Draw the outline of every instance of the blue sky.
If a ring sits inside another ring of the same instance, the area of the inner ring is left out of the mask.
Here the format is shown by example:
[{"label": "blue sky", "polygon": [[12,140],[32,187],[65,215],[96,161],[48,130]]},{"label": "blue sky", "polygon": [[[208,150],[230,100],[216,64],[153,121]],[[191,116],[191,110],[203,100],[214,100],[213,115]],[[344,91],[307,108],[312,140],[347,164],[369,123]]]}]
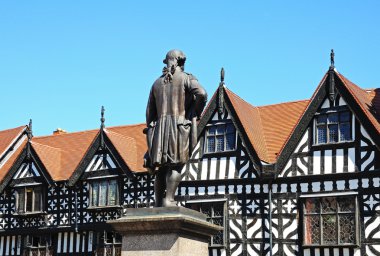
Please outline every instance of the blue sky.
[{"label": "blue sky", "polygon": [[379,69],[380,65],[380,1],[324,1],[177,1],[38,1],[31,1],[1,1],[0,9],[0,130],[26,124],[31,117],[35,135],[48,135],[58,127],[71,131],[99,128],[100,108],[103,104],[106,109],[106,126],[130,124],[144,122],[147,97],[152,83],[161,73],[163,65],[162,61],[167,51],[173,48],[183,49],[187,56],[186,71],[194,74],[211,96],[218,86],[221,66],[226,69],[226,86],[253,105],[264,105],[309,98],[328,68],[330,48],[334,48],[336,55],[335,63],[338,71],[363,88],[380,87]]}]

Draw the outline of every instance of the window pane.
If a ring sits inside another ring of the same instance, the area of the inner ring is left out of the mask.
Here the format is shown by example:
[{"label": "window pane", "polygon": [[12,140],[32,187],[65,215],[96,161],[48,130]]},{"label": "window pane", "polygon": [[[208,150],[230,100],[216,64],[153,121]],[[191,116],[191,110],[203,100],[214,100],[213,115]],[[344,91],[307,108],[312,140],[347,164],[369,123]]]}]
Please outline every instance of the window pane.
[{"label": "window pane", "polygon": [[325,115],[319,115],[317,118],[317,124],[325,124],[327,121],[327,116]]},{"label": "window pane", "polygon": [[117,181],[115,180],[111,180],[109,184],[109,196],[108,205],[116,205],[117,197]]},{"label": "window pane", "polygon": [[99,184],[98,182],[94,182],[92,185],[92,201],[91,205],[94,206],[98,206],[98,202],[99,188]]},{"label": "window pane", "polygon": [[34,211],[39,211],[43,210],[41,208],[41,195],[42,197],[41,187],[35,187],[34,190]]},{"label": "window pane", "polygon": [[334,125],[329,125],[329,142],[338,142],[338,125],[336,124],[332,124]]},{"label": "window pane", "polygon": [[318,126],[317,129],[317,137],[318,135],[317,139],[318,143],[326,143],[327,141],[327,137],[326,126]]},{"label": "window pane", "polygon": [[323,222],[322,226],[323,238],[323,244],[327,245],[332,244],[337,244],[337,233],[336,216],[334,215],[323,215],[322,218],[322,222]]},{"label": "window pane", "polygon": [[107,181],[102,181],[100,182],[99,195],[99,206],[104,206],[106,205],[107,195]]},{"label": "window pane", "polygon": [[235,141],[236,141],[235,137],[235,133],[227,133],[226,136],[226,150],[234,150],[235,148]]},{"label": "window pane", "polygon": [[30,188],[26,188],[26,212],[32,212],[33,210],[33,190]]},{"label": "window pane", "polygon": [[233,124],[227,124],[226,127],[226,133],[235,133],[235,128]]},{"label": "window pane", "polygon": [[340,114],[340,122],[349,122],[350,120],[350,113],[348,112],[343,112],[341,113]]},{"label": "window pane", "polygon": [[330,197],[325,197],[321,199],[322,211],[322,213],[336,213],[337,211],[337,203],[336,198]]},{"label": "window pane", "polygon": [[25,210],[25,189],[19,189],[18,192],[18,212],[24,212]]},{"label": "window pane", "polygon": [[344,198],[339,198],[338,201],[339,208],[339,212],[355,212],[355,203],[356,201],[354,197],[346,197]]},{"label": "window pane", "polygon": [[110,244],[114,243],[113,242],[113,233],[111,232],[106,232],[106,238],[104,242]]},{"label": "window pane", "polygon": [[225,126],[223,125],[218,125],[217,128],[217,134],[220,135],[225,133]]},{"label": "window pane", "polygon": [[338,121],[338,114],[336,113],[332,113],[334,114],[329,114],[328,117],[328,122],[331,123],[337,123]]},{"label": "window pane", "polygon": [[306,201],[305,208],[306,213],[320,213],[320,200],[316,198],[311,198]]},{"label": "window pane", "polygon": [[311,216],[306,216],[305,219],[305,244],[320,244],[320,219],[319,215],[313,215]]},{"label": "window pane", "polygon": [[355,215],[353,214],[346,214],[342,215],[339,215],[340,239],[339,243],[340,242],[342,244],[348,243],[352,244],[355,243],[355,219]]},{"label": "window pane", "polygon": [[215,137],[211,136],[213,137],[207,137],[207,152],[215,152]]},{"label": "window pane", "polygon": [[340,141],[350,141],[351,139],[351,127],[350,123],[343,123],[341,124],[340,125]]},{"label": "window pane", "polygon": [[121,243],[122,241],[122,236],[120,234],[116,233],[114,233],[115,237],[115,243]]},{"label": "window pane", "polygon": [[219,135],[216,137],[217,141],[217,146],[216,150],[217,152],[222,151],[224,151],[224,135]]},{"label": "window pane", "polygon": [[213,135],[215,135],[216,131],[216,126],[211,126],[210,128],[209,126],[208,133],[208,134]]}]

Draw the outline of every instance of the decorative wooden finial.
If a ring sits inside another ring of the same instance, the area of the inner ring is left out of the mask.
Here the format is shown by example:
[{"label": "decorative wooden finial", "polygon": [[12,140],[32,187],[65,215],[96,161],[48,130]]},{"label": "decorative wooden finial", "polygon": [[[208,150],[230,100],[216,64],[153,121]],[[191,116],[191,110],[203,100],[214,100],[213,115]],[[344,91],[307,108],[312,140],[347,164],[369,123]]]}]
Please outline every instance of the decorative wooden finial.
[{"label": "decorative wooden finial", "polygon": [[29,140],[31,140],[33,136],[32,123],[32,118],[31,120],[30,118],[28,127],[27,131],[27,135]]},{"label": "decorative wooden finial", "polygon": [[335,54],[333,49],[331,49],[330,58],[331,63],[330,68],[334,68],[335,62]]},{"label": "decorative wooden finial", "polygon": [[101,108],[101,120],[100,118],[101,124],[101,129],[103,129],[105,125],[104,124],[105,120],[104,115],[105,109],[103,105]]},{"label": "decorative wooden finial", "polygon": [[220,79],[221,79],[218,90],[218,111],[219,115],[222,115],[224,112],[224,79],[225,73],[224,68],[222,68],[220,74]]}]

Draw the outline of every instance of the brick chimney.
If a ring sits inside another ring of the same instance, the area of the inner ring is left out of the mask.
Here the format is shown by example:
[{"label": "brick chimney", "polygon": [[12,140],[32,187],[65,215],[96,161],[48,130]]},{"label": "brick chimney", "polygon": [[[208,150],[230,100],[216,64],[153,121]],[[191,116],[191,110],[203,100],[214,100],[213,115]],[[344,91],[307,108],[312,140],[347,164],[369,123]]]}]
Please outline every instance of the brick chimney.
[{"label": "brick chimney", "polygon": [[65,134],[68,132],[66,130],[59,128],[57,128],[54,132],[53,130],[53,135],[56,135]]}]

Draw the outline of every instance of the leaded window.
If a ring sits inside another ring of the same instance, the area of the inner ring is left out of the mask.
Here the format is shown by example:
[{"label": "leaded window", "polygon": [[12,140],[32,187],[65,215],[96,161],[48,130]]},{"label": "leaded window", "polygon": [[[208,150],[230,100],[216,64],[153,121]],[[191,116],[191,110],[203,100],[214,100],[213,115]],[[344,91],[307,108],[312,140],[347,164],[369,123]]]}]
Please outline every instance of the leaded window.
[{"label": "leaded window", "polygon": [[94,181],[91,183],[90,196],[90,206],[94,207],[113,206],[118,205],[118,199],[119,195],[118,188],[118,184],[116,179],[112,179],[108,180],[102,180]]},{"label": "leaded window", "polygon": [[42,189],[39,185],[34,187],[25,187],[19,188],[15,191],[17,191],[17,212],[20,213],[27,213],[42,212],[43,210],[43,196]]},{"label": "leaded window", "polygon": [[306,199],[304,205],[304,245],[318,245],[325,246],[348,245],[354,245],[358,244],[358,228],[357,205],[357,201],[355,196],[342,196],[340,197],[331,197],[309,198]]},{"label": "leaded window", "polygon": [[207,127],[206,134],[206,141],[205,152],[208,153],[231,151],[236,149],[236,131],[234,125],[231,123],[227,123],[225,124],[220,124],[214,125]]},{"label": "leaded window", "polygon": [[316,144],[332,143],[343,142],[352,140],[351,129],[351,115],[349,111],[343,111],[339,112],[335,112],[317,115],[315,119],[316,131]]},{"label": "leaded window", "polygon": [[120,256],[121,254],[122,236],[119,234],[115,232],[111,232],[103,231],[103,232],[97,234],[98,239],[97,240],[97,246],[95,254],[97,256]]},{"label": "leaded window", "polygon": [[43,255],[47,256],[49,255],[53,255],[53,253],[51,245],[51,239],[50,235],[46,236],[38,236],[28,235],[26,238],[25,243],[25,247],[23,252],[23,256],[24,255],[30,256],[29,255],[35,256],[34,255],[38,256]]},{"label": "leaded window", "polygon": [[[226,212],[225,206],[225,202],[204,202],[202,203],[190,203],[186,204],[186,207],[203,213],[208,216],[207,217],[207,221],[216,225],[220,226],[225,227],[225,215],[226,217],[225,210]],[[210,247],[224,247],[225,245],[225,239],[224,228],[211,238],[209,243]]]}]

